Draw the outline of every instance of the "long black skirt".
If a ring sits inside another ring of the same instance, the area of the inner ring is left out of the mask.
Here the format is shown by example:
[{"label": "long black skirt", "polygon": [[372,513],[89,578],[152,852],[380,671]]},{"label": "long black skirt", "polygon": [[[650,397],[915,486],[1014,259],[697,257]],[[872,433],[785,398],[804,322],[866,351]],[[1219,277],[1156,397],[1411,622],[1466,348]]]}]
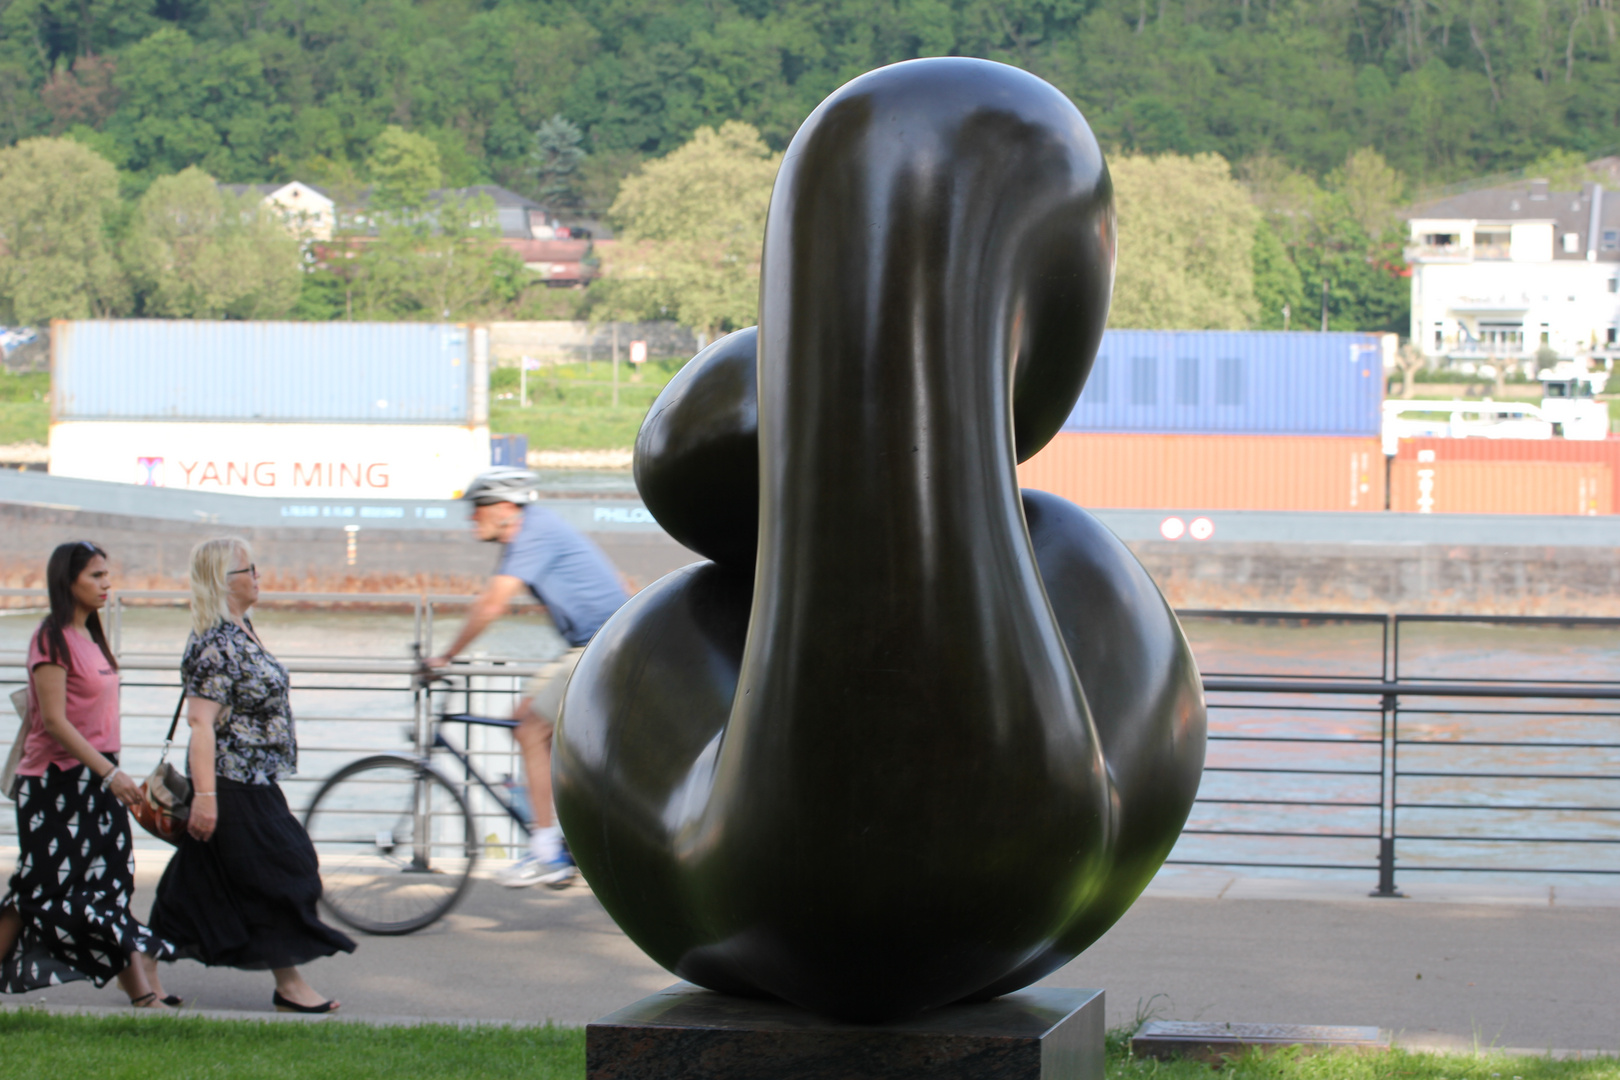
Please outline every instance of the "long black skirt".
[{"label": "long black skirt", "polygon": [[205,843],[184,835],[160,882],[151,915],[152,929],[176,946],[180,955],[209,965],[259,970],[297,966],[321,957],[356,949],[350,937],[320,921],[316,905],[321,892],[317,855],[304,829],[294,818],[278,785],[252,785],[221,778],[217,779],[218,822],[213,836]]},{"label": "long black skirt", "polygon": [[127,810],[92,771],[81,765],[64,771],[53,764],[40,777],[22,777],[16,811],[20,853],[16,869],[0,908],[15,907],[22,918],[22,932],[10,952],[0,960],[0,993],[23,993],[84,978],[101,987],[127,967],[130,953],[141,952],[156,958],[173,959],[174,949],[129,912],[129,902],[134,889],[132,832]]}]

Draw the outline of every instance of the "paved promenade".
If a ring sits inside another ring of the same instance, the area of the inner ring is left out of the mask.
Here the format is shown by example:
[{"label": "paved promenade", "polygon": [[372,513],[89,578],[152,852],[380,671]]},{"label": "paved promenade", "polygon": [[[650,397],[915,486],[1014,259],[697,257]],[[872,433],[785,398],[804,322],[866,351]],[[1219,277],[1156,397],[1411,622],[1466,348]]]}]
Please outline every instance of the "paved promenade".
[{"label": "paved promenade", "polygon": [[[1219,874],[1165,874],[1100,943],[1047,981],[1052,985],[1106,988],[1110,1026],[1130,1023],[1141,1011],[1172,1020],[1378,1025],[1414,1047],[1620,1050],[1620,890],[1413,885],[1409,900],[1370,900],[1363,885],[1234,878]],[[674,981],[621,934],[582,884],[559,893],[539,888],[512,892],[479,880],[455,913],[427,931],[399,938],[361,937],[356,955],[315,962],[307,971],[316,987],[342,1000],[350,1019],[422,1018],[581,1024]],[[184,961],[168,969],[167,986],[204,1010],[263,1016],[271,1010],[269,974],[213,969]],[[0,1001],[0,1005],[117,1007],[118,991],[74,984]],[[160,865],[143,852],[136,905],[144,915]],[[9,869],[13,856],[0,850],[0,873]]]}]

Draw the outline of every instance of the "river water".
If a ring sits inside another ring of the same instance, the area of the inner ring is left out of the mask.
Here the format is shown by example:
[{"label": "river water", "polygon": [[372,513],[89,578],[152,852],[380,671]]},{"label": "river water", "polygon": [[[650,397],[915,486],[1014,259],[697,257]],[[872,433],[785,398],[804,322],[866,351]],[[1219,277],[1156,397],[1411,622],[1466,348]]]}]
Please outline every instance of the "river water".
[{"label": "river water", "polygon": [[[1573,872],[1620,869],[1620,702],[1451,700],[1422,701],[1394,718],[1400,773],[1395,789],[1398,875],[1401,879],[1620,884],[1620,875]],[[1391,733],[1376,696],[1221,697],[1211,700],[1208,769],[1187,831],[1170,858],[1191,868],[1206,862],[1249,874],[1375,881],[1381,799],[1389,806],[1383,737]],[[1419,624],[1402,627],[1398,670],[1402,679],[1620,680],[1620,629],[1502,626],[1473,623]],[[293,701],[301,748],[299,776],[286,784],[290,801],[301,810],[319,779],[364,753],[409,750],[408,732],[416,707],[403,675],[299,674],[295,675]],[[1251,621],[1190,617],[1183,622],[1205,675],[1378,677],[1386,654],[1382,623]],[[284,660],[400,660],[409,656],[417,625],[411,610],[266,608],[255,615],[265,642]],[[176,699],[173,668],[125,671],[125,767],[141,776],[153,766]],[[542,614],[503,619],[477,644],[481,658],[529,663],[559,654],[565,645]],[[188,628],[188,613],[179,607],[127,607],[120,623],[122,653],[178,656]],[[492,781],[520,772],[506,732],[477,730],[471,734],[476,763]],[[517,679],[481,680],[469,711],[506,716]],[[40,613],[0,612],[0,653],[20,653]],[[509,823],[491,815],[482,827],[495,855],[517,839]],[[459,621],[453,610],[437,612],[433,638],[442,648]],[[9,713],[0,719],[0,746],[7,745],[15,724]],[[0,669],[8,693],[20,676],[20,668]],[[2,814],[0,835],[14,831],[9,814]],[[473,800],[486,813],[495,809],[487,799]]]}]

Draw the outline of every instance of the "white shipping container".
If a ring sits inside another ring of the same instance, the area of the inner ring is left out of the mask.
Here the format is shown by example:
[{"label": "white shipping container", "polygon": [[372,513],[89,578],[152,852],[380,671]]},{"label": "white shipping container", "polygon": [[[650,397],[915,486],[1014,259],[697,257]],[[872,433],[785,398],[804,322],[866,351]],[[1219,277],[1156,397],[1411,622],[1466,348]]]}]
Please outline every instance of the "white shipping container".
[{"label": "white shipping container", "polygon": [[51,426],[49,440],[50,473],[59,476],[241,495],[321,498],[446,499],[458,497],[472,478],[490,467],[489,427],[427,424],[239,423],[110,421],[58,421]]}]

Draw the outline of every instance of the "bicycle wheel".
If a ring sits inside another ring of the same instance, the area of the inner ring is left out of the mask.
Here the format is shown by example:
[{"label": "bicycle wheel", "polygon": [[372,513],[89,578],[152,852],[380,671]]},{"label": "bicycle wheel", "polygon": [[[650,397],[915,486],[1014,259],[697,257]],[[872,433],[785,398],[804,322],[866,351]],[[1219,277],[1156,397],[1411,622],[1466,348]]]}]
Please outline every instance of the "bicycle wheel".
[{"label": "bicycle wheel", "polygon": [[384,935],[405,934],[428,926],[450,910],[466,889],[477,852],[474,824],[462,793],[424,761],[397,755],[381,755],[352,762],[326,780],[316,794],[305,817],[305,826],[319,855],[324,904],[337,919],[360,931]]}]

